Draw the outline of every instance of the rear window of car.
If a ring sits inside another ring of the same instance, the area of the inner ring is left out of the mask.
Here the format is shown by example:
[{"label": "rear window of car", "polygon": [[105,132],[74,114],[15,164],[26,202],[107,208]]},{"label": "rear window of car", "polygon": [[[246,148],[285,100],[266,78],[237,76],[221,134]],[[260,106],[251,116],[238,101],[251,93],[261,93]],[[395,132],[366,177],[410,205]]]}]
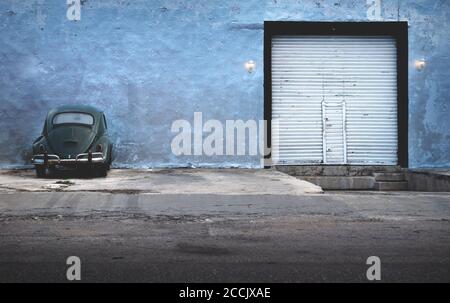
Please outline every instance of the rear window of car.
[{"label": "rear window of car", "polygon": [[67,124],[77,124],[88,125],[90,126],[94,124],[94,119],[92,115],[84,113],[73,113],[67,112],[69,113],[61,113],[56,115],[53,119],[53,123],[54,125]]}]

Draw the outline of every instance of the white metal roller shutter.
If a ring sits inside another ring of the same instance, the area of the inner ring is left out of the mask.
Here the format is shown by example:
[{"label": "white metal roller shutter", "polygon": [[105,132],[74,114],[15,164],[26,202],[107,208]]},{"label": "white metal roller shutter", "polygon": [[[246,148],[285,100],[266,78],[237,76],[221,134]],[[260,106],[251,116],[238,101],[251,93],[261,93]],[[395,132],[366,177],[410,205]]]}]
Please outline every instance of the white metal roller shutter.
[{"label": "white metal roller shutter", "polygon": [[332,36],[274,36],[272,42],[272,153],[274,164],[313,164],[396,165],[398,144],[397,131],[397,52],[395,39],[390,37]]}]

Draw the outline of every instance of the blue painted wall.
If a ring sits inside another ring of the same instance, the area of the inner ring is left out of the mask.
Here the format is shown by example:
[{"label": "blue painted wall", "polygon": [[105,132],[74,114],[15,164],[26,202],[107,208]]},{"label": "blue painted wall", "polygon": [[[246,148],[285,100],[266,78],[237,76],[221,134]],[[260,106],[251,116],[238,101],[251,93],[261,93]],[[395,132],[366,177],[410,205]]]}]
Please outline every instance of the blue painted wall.
[{"label": "blue painted wall", "polygon": [[[145,0],[82,0],[80,21],[69,21],[66,16],[67,6],[65,0],[3,0],[0,5],[0,167],[25,164],[30,155],[30,143],[39,135],[47,110],[58,105],[82,103],[93,104],[105,111],[116,146],[116,166],[141,167],[194,166],[218,166],[260,167],[260,161],[258,156],[177,157],[171,153],[170,143],[175,134],[170,129],[173,121],[179,119],[193,120],[194,111],[203,111],[203,119],[217,119],[223,121],[230,119],[263,119],[263,20],[280,21],[367,21],[367,0],[248,0],[244,1],[186,0],[149,1]],[[382,21],[408,21],[410,25],[410,167],[439,167],[450,166],[450,41],[450,0],[382,0]],[[414,59],[427,59],[427,67],[422,71],[414,70]],[[249,75],[243,65],[248,59],[257,63],[256,71]]]}]

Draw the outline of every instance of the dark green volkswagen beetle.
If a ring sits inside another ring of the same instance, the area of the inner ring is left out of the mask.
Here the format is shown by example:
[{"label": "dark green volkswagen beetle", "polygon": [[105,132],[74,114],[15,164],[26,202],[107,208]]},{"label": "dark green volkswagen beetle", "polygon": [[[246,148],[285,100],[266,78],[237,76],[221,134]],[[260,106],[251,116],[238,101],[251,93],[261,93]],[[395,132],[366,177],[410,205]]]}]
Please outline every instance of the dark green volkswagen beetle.
[{"label": "dark green volkswagen beetle", "polygon": [[47,173],[55,170],[80,169],[86,169],[98,176],[106,176],[112,161],[112,144],[108,135],[106,119],[102,111],[90,106],[64,106],[50,110],[47,116],[41,136],[34,141],[33,146],[33,155],[32,162],[36,169],[36,173],[37,177],[45,177]]}]

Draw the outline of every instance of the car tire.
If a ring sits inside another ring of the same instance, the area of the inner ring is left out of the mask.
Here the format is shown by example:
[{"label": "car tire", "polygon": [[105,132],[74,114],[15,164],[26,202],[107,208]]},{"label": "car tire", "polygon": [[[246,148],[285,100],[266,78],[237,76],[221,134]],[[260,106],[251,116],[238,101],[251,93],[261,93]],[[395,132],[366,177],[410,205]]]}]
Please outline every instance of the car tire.
[{"label": "car tire", "polygon": [[113,149],[112,151],[112,147],[111,145],[110,154],[109,152],[109,157],[107,167],[108,172],[111,168],[112,162],[112,155]]},{"label": "car tire", "polygon": [[46,176],[46,169],[45,167],[37,166],[35,167],[36,173],[36,177],[39,178],[45,178]]},{"label": "car tire", "polygon": [[105,177],[107,176],[107,172],[108,170],[107,165],[103,165],[101,166],[97,168],[96,168],[95,172],[95,176],[98,177]]}]

